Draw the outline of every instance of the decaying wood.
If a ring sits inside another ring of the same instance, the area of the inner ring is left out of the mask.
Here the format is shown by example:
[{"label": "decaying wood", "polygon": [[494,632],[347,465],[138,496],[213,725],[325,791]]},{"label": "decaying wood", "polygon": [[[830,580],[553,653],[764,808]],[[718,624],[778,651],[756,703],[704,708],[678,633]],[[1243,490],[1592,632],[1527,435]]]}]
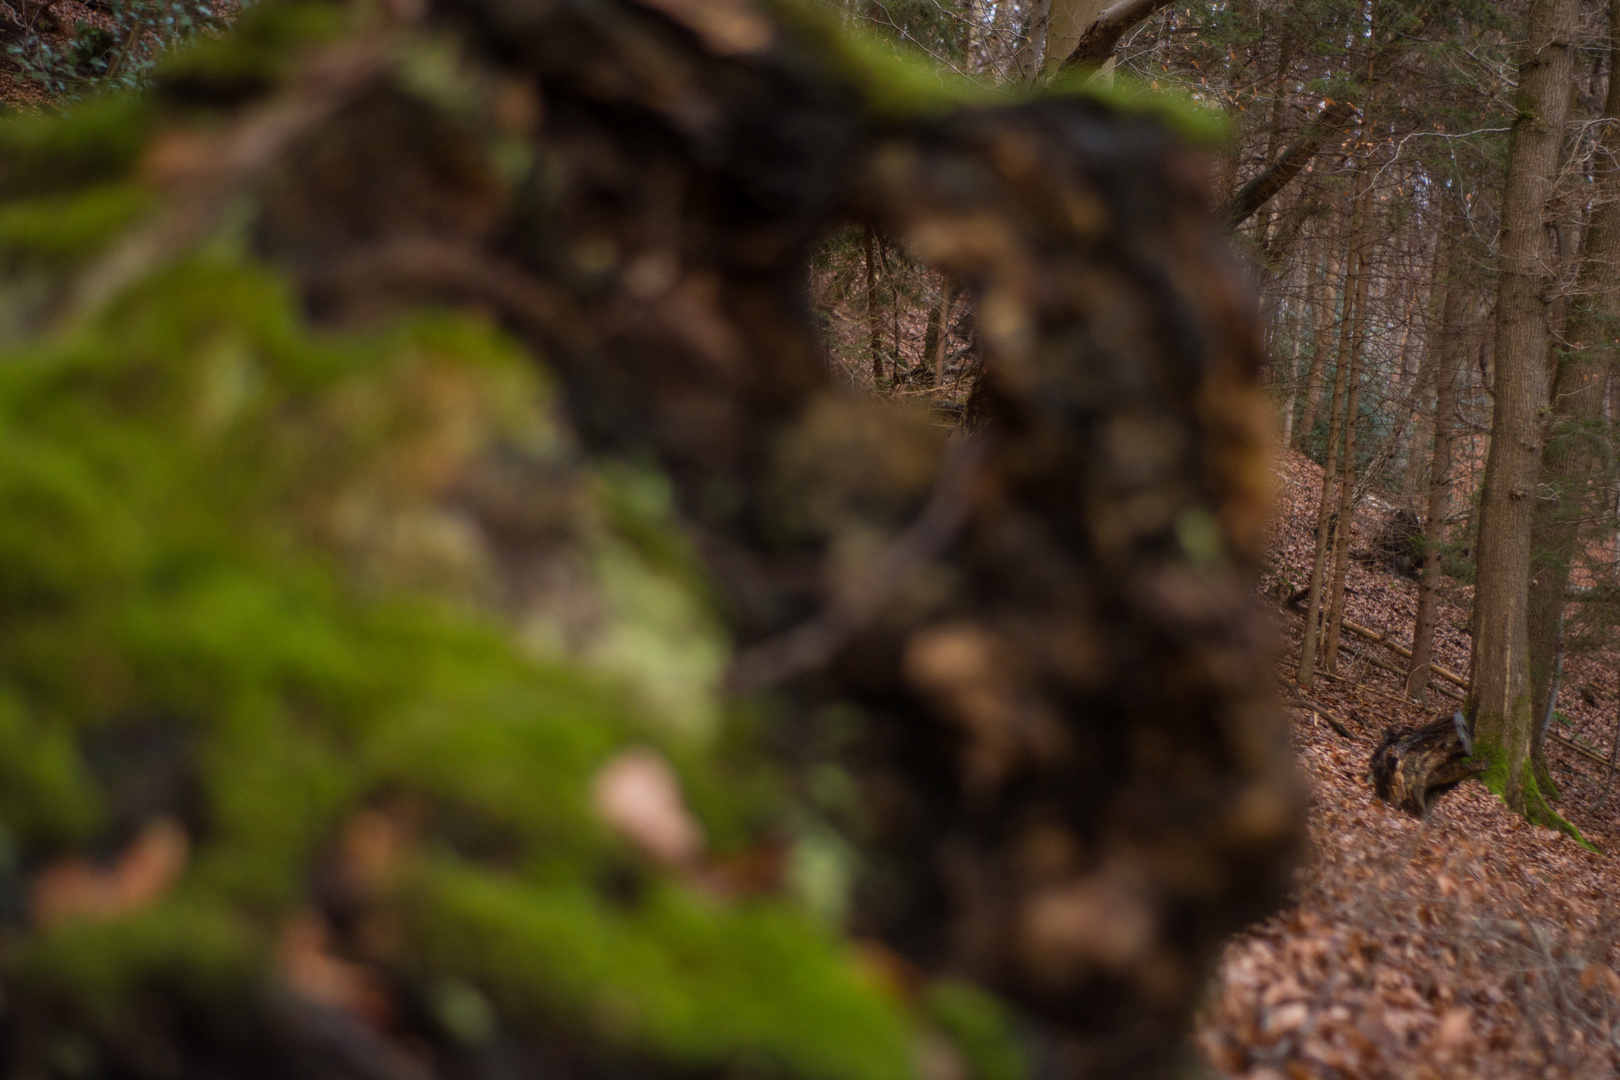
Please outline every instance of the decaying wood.
[{"label": "decaying wood", "polygon": [[1438,799],[1463,781],[1479,776],[1486,767],[1485,762],[1473,760],[1467,725],[1460,713],[1445,714],[1417,729],[1391,730],[1371,757],[1369,774],[1379,798],[1417,817],[1425,817]]}]

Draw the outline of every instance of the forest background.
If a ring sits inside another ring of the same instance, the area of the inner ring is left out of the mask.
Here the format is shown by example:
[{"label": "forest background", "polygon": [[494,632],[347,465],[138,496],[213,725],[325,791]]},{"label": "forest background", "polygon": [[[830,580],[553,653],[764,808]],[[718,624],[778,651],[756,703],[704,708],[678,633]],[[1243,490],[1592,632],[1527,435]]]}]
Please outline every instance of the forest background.
[{"label": "forest background", "polygon": [[[1260,290],[1280,439],[1325,467],[1314,551],[1287,600],[1307,616],[1296,681],[1303,690],[1338,666],[1352,539],[1335,525],[1372,499],[1389,521],[1375,553],[1423,580],[1416,616],[1401,645],[1407,697],[1426,700],[1439,589],[1447,578],[1472,588],[1470,670],[1444,673],[1472,691],[1464,710],[1483,749],[1499,758],[1486,783],[1536,820],[1558,821],[1543,797],[1557,792],[1545,760],[1546,740],[1574,736],[1557,704],[1563,658],[1611,647],[1617,558],[1613,359],[1617,285],[1616,130],[1620,93],[1610,78],[1617,12],[1602,4],[1369,3],[889,3],[849,6],[848,15],[929,54],[941,68],[1007,88],[1097,70],[1091,79],[1178,93],[1230,120],[1230,140],[1216,167],[1213,198],[1247,254]],[[880,239],[852,237],[828,252],[824,307],[843,311],[843,356],[880,387],[950,399],[972,367],[970,341],[949,284],[906,272]]]}]

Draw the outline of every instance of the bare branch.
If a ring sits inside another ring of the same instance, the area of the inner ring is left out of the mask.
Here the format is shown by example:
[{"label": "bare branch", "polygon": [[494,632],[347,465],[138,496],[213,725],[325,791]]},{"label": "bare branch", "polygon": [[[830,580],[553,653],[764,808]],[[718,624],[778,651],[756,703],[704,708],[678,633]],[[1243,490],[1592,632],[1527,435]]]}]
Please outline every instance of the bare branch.
[{"label": "bare branch", "polygon": [[1284,150],[1265,168],[1242,187],[1225,210],[1223,216],[1229,226],[1236,227],[1246,220],[1292,181],[1328,140],[1343,130],[1355,116],[1357,110],[1354,101],[1335,101],[1322,111],[1317,121]]},{"label": "bare branch", "polygon": [[1060,72],[1081,68],[1099,67],[1111,57],[1119,41],[1127,31],[1159,10],[1170,5],[1175,0],[1120,0],[1101,12],[1085,30],[1075,48],[1059,67]]}]

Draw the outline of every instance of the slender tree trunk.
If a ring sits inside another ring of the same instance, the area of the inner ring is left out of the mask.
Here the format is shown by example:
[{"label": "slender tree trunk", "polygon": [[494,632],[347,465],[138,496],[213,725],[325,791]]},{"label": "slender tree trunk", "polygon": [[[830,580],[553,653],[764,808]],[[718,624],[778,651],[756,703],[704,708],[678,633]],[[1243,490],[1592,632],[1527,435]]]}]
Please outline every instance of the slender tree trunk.
[{"label": "slender tree trunk", "polygon": [[1300,687],[1311,688],[1321,636],[1323,616],[1323,589],[1327,559],[1333,539],[1333,482],[1336,474],[1341,428],[1341,405],[1345,400],[1348,386],[1350,335],[1351,321],[1358,316],[1354,306],[1355,284],[1359,271],[1359,247],[1352,241],[1349,252],[1343,289],[1344,304],[1340,320],[1333,395],[1329,403],[1329,429],[1323,467],[1312,569],[1308,590],[1307,614],[1297,678]]},{"label": "slender tree trunk", "polygon": [[1400,412],[1401,422],[1389,435],[1392,461],[1395,446],[1402,446],[1402,478],[1400,493],[1404,496],[1412,497],[1421,481],[1422,461],[1429,437],[1426,427],[1429,416],[1427,398],[1432,389],[1433,358],[1422,337],[1413,346],[1412,328],[1416,311],[1424,299],[1424,291],[1409,268],[1406,275],[1413,280],[1407,296],[1403,321],[1396,352],[1402,359],[1402,379],[1407,406]]},{"label": "slender tree trunk", "polygon": [[959,0],[962,11],[964,32],[962,38],[963,61],[962,70],[968,73],[974,72],[978,66],[977,59],[979,54],[982,35],[980,0]]},{"label": "slender tree trunk", "polygon": [[1366,264],[1369,218],[1372,212],[1371,174],[1364,161],[1358,175],[1357,205],[1352,217],[1351,242],[1355,255],[1355,274],[1353,318],[1345,323],[1349,344],[1347,385],[1348,389],[1341,428],[1342,447],[1336,516],[1338,525],[1334,535],[1332,588],[1326,616],[1326,642],[1323,659],[1326,671],[1335,672],[1339,647],[1353,515],[1361,369],[1366,334],[1369,275]]},{"label": "slender tree trunk", "polygon": [[1327,348],[1335,310],[1336,299],[1329,284],[1337,280],[1341,259],[1337,250],[1331,245],[1323,245],[1328,247],[1328,259],[1322,283],[1313,295],[1314,328],[1310,368],[1305,381],[1305,399],[1295,440],[1302,444],[1310,436],[1319,412]]},{"label": "slender tree trunk", "polygon": [[866,316],[868,329],[868,344],[874,388],[881,391],[884,377],[882,338],[882,322],[878,304],[877,271],[874,228],[868,223],[864,235]]},{"label": "slender tree trunk", "polygon": [[1032,0],[1027,23],[1014,57],[1014,63],[1018,78],[1025,83],[1033,82],[1039,79],[1046,65],[1048,29],[1051,5],[1051,0]]},{"label": "slender tree trunk", "polygon": [[1427,504],[1424,526],[1424,554],[1412,641],[1412,655],[1405,688],[1407,696],[1420,703],[1426,700],[1438,606],[1445,521],[1449,511],[1453,482],[1452,434],[1456,416],[1462,357],[1467,347],[1462,335],[1467,290],[1461,279],[1461,250],[1456,238],[1457,215],[1448,198],[1437,261],[1440,267],[1438,328],[1431,349],[1435,395]]},{"label": "slender tree trunk", "polygon": [[939,296],[931,306],[927,319],[922,357],[918,373],[918,380],[921,385],[928,386],[940,385],[942,381],[944,361],[948,343],[948,328],[954,300],[952,285],[948,279],[943,284]]},{"label": "slender tree trunk", "polygon": [[[1267,134],[1263,160],[1272,160],[1281,140],[1282,125],[1286,107],[1287,94],[1286,77],[1291,64],[1293,39],[1291,35],[1284,35],[1280,43],[1271,86],[1272,97],[1267,126]],[[1256,230],[1263,247],[1269,236],[1274,204],[1269,202],[1256,213]],[[1263,22],[1266,16],[1262,13]]]},{"label": "slender tree trunk", "polygon": [[1533,504],[1540,469],[1542,412],[1547,390],[1544,365],[1548,331],[1544,250],[1544,209],[1559,161],[1573,69],[1578,0],[1531,0],[1519,77],[1501,209],[1501,236],[1495,327],[1494,417],[1481,504],[1483,513],[1478,543],[1470,710],[1476,747],[1497,758],[1503,799],[1515,810],[1541,812],[1527,801],[1525,767],[1529,758],[1534,725],[1529,674],[1528,598]]},{"label": "slender tree trunk", "polygon": [[[1609,577],[1615,584],[1620,585],[1620,470],[1611,470],[1607,503],[1616,525],[1609,537],[1610,558]],[[1620,373],[1615,370],[1616,362],[1612,360],[1607,374],[1608,390],[1605,401],[1605,426],[1612,438],[1615,427],[1620,424]]]},{"label": "slender tree trunk", "polygon": [[[1605,493],[1599,466],[1607,454],[1602,410],[1615,343],[1614,321],[1620,317],[1620,169],[1615,162],[1620,150],[1620,79],[1613,74],[1615,61],[1620,59],[1620,0],[1610,0],[1610,78],[1598,144],[1593,209],[1564,334],[1567,347],[1558,351],[1550,408],[1552,417],[1542,455],[1542,495],[1536,500],[1533,529],[1536,542],[1529,594],[1529,658],[1533,715],[1543,719],[1551,706],[1553,669],[1559,650],[1564,596],[1583,521],[1593,515]],[[1538,724],[1531,751],[1538,781],[1550,791],[1551,777],[1546,771],[1543,728]]]},{"label": "slender tree trunk", "polygon": [[[1336,529],[1333,548],[1333,574],[1330,601],[1327,607],[1324,664],[1329,673],[1336,670],[1348,566],[1348,557],[1355,500],[1353,496],[1359,409],[1360,370],[1367,322],[1368,274],[1367,269],[1368,237],[1373,205],[1373,177],[1367,157],[1359,158],[1349,240],[1354,272],[1354,305],[1347,300],[1346,309],[1354,316],[1346,320],[1341,331],[1341,364],[1344,360],[1343,341],[1349,340],[1347,394],[1341,427],[1342,443]],[[1373,131],[1376,93],[1370,89],[1362,120],[1362,132]],[[1376,37],[1379,0],[1372,0],[1370,14],[1373,41]],[[1368,51],[1367,85],[1371,88],[1374,51]],[[1353,286],[1348,278],[1345,291],[1349,295]]]},{"label": "slender tree trunk", "polygon": [[1281,446],[1292,447],[1294,438],[1294,424],[1303,382],[1316,378],[1319,393],[1321,353],[1313,337],[1307,355],[1307,369],[1301,372],[1297,363],[1298,354],[1306,351],[1303,329],[1307,324],[1307,310],[1314,318],[1319,302],[1319,295],[1324,286],[1319,248],[1324,244],[1319,239],[1311,244],[1307,255],[1306,294],[1311,299],[1309,304],[1301,303],[1296,306],[1289,343],[1288,380],[1284,398],[1280,409],[1282,422]]}]

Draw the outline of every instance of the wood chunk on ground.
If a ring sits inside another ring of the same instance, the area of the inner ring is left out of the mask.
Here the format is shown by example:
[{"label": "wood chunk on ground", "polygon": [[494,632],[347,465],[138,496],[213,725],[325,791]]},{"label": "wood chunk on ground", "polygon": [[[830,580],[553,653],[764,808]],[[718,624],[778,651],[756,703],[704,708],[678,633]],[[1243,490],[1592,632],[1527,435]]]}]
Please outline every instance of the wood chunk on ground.
[{"label": "wood chunk on ground", "polygon": [[1463,781],[1480,776],[1486,765],[1473,759],[1467,727],[1459,713],[1445,714],[1428,724],[1415,729],[1396,729],[1388,732],[1370,760],[1369,772],[1375,791],[1382,800],[1420,818],[1425,817],[1436,801]]}]

